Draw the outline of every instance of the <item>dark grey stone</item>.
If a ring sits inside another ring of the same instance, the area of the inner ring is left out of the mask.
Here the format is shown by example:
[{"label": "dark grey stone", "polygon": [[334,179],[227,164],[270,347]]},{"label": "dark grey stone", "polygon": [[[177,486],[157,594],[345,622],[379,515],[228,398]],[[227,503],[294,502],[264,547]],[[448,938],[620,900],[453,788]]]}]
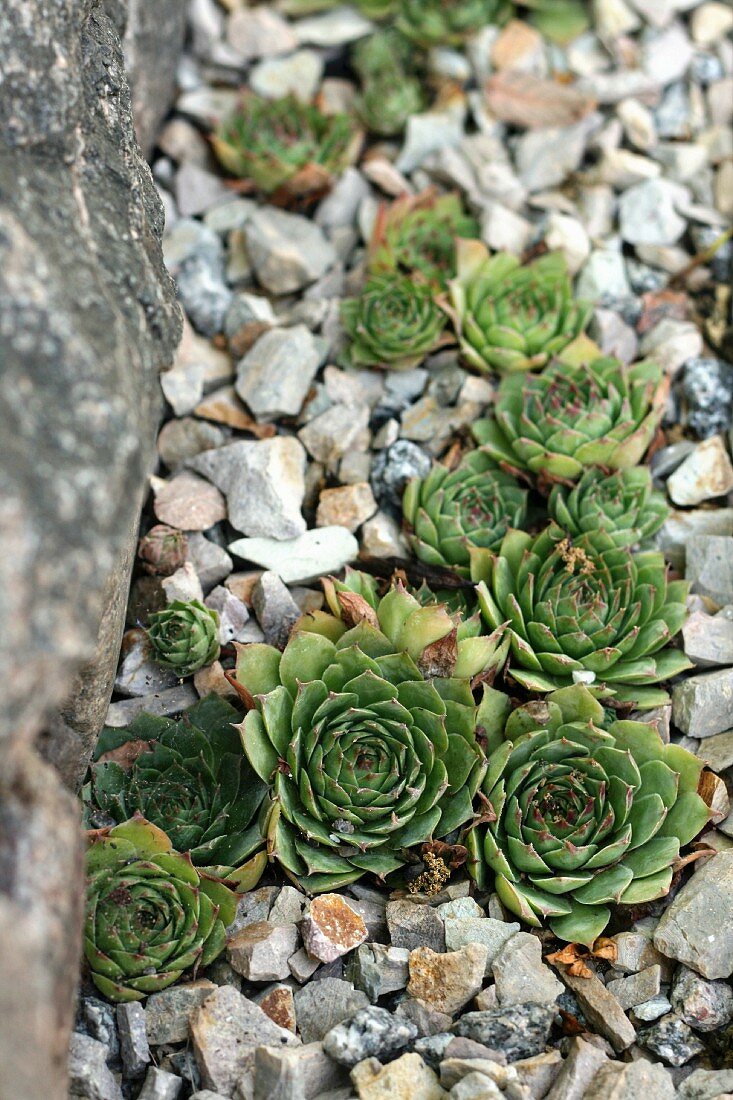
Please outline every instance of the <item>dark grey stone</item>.
[{"label": "dark grey stone", "polygon": [[702,440],[727,430],[730,426],[733,415],[733,366],[719,359],[706,357],[690,359],[685,365],[681,388],[686,410],[686,426]]},{"label": "dark grey stone", "polygon": [[402,1017],[397,1017],[382,1007],[369,1006],[362,1009],[347,1021],[334,1026],[323,1038],[323,1049],[335,1062],[350,1068],[367,1058],[374,1057],[384,1060],[404,1049],[417,1037],[418,1029],[412,1022]]},{"label": "dark grey stone", "polygon": [[184,0],[156,0],[151,5],[150,0],[129,0],[129,14],[124,42],[125,58],[132,88],[133,110],[137,137],[145,157],[150,155],[160,126],[167,112],[174,90],[177,64],[184,40],[187,6]]},{"label": "dark grey stone", "polygon": [[425,477],[431,468],[431,458],[420,446],[408,440],[399,440],[378,454],[373,463],[371,471],[371,487],[380,506],[400,515],[403,494],[408,481],[415,477]]},{"label": "dark grey stone", "polygon": [[142,1076],[151,1060],[151,1054],[147,1036],[145,1010],[139,1002],[118,1004],[116,1013],[123,1069],[126,1076],[134,1079]]},{"label": "dark grey stone", "polygon": [[471,1039],[488,1047],[502,1052],[509,1063],[538,1054],[545,1048],[556,1014],[554,1006],[527,1004],[487,1011],[470,1012],[461,1017],[453,1027],[454,1034]]},{"label": "dark grey stone", "polygon": [[641,1030],[638,1034],[638,1044],[661,1058],[673,1066],[682,1066],[706,1049],[703,1044],[687,1024],[674,1013],[670,1013],[649,1028]]}]

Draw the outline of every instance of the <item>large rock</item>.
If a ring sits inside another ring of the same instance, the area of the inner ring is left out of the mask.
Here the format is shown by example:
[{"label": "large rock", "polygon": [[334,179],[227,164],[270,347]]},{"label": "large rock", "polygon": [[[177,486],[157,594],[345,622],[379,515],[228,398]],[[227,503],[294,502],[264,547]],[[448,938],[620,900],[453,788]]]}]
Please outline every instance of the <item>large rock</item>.
[{"label": "large rock", "polygon": [[[0,358],[0,418],[2,497],[0,504],[0,674],[4,689],[0,722],[0,1018],[0,1100],[66,1100],[66,1056],[78,962],[82,875],[76,806],[32,745],[57,708],[64,708],[48,746],[71,786],[80,778],[111,688],[133,527],[151,457],[158,412],[158,372],[171,361],[181,322],[161,256],[162,213],[152,180],[135,141],[120,42],[125,7],[115,0],[4,0],[0,8]],[[82,684],[87,697],[72,682],[82,662],[93,662]],[[93,656],[104,613],[103,651]]]},{"label": "large rock", "polygon": [[138,139],[145,156],[150,155],[161,123],[166,115],[174,91],[177,64],[185,36],[187,3],[183,0],[129,0],[129,12],[124,43],[125,58],[132,88],[134,120]]}]

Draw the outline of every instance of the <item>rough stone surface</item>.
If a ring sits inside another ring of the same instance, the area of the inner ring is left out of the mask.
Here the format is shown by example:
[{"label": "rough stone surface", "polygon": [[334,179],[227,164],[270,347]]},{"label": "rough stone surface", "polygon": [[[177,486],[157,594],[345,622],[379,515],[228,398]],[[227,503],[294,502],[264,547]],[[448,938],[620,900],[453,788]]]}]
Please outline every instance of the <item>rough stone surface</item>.
[{"label": "rough stone surface", "polygon": [[470,1012],[462,1016],[451,1029],[456,1035],[475,1040],[492,1049],[501,1050],[509,1062],[530,1057],[544,1050],[556,1013],[554,1007],[545,1005],[518,1005],[487,1011]]},{"label": "rough stone surface", "polygon": [[678,1016],[696,1031],[708,1032],[727,1026],[733,1018],[733,991],[727,982],[719,981],[707,981],[688,968],[683,966],[677,971],[671,993],[671,1004]]},{"label": "rough stone surface", "polygon": [[660,1064],[649,1064],[644,1059],[626,1064],[615,1061],[609,1061],[600,1067],[584,1095],[584,1100],[638,1100],[643,1097],[656,1100],[673,1100],[676,1094],[672,1075]]},{"label": "rough stone surface", "polygon": [[289,293],[301,289],[319,278],[332,266],[336,259],[335,251],[318,226],[299,215],[287,213],[271,207],[262,207],[248,221],[244,229],[247,251],[258,280],[269,291],[277,295]]},{"label": "rough stone surface", "polygon": [[120,1051],[124,1070],[127,1076],[135,1078],[143,1075],[151,1057],[146,1031],[145,1012],[142,1005],[138,1002],[133,1002],[128,1004],[121,1004],[117,1007],[116,1016],[120,1045]]},{"label": "rough stone surface", "polygon": [[298,1044],[299,1040],[288,1031],[279,1027],[255,1004],[231,986],[222,986],[215,992],[193,1013],[190,1026],[194,1052],[204,1086],[231,1096],[241,1078],[251,1077],[254,1064],[254,1050],[261,1045],[288,1046]]},{"label": "rough stone surface", "polygon": [[706,534],[693,535],[687,540],[686,578],[691,581],[693,591],[701,595],[709,597],[721,606],[733,602],[733,539],[724,535]]},{"label": "rough stone surface", "polygon": [[325,1052],[338,1063],[349,1068],[372,1056],[384,1058],[403,1050],[417,1035],[417,1026],[407,1019],[398,1019],[385,1009],[377,1006],[368,1006],[358,1012],[346,1022],[338,1024],[324,1036],[323,1043]]},{"label": "rough stone surface", "polygon": [[185,5],[179,0],[157,0],[154,6],[143,0],[129,0],[129,12],[124,42],[125,60],[132,90],[132,104],[136,134],[144,156],[150,154],[160,126],[166,114],[174,90],[176,69],[185,31]]},{"label": "rough stone surface", "polygon": [[[9,1095],[66,1100],[65,1075],[80,924],[81,868],[76,830],[77,808],[57,789],[54,777],[31,754],[29,746],[56,707],[64,711],[49,727],[46,754],[59,762],[70,786],[78,782],[106,711],[124,619],[125,594],[143,481],[151,459],[158,408],[157,375],[171,360],[181,327],[172,287],[161,265],[161,206],[135,140],[119,35],[124,29],[123,6],[90,4],[85,0],[7,0],[0,11],[3,87],[0,102],[0,432],[3,441],[0,606],[5,627],[0,645],[3,697],[0,859],[5,869],[0,894],[0,1010],[5,1022],[0,1040],[3,1087]],[[83,661],[90,662],[82,693],[72,679]]]},{"label": "rough stone surface", "polygon": [[269,981],[287,978],[290,974],[288,960],[296,950],[298,937],[296,925],[274,925],[267,921],[259,921],[247,925],[227,942],[227,956],[231,965],[236,972],[251,981]]},{"label": "rough stone surface", "polygon": [[339,894],[324,894],[311,900],[310,908],[302,923],[301,929],[304,945],[308,953],[322,962],[329,963],[353,950],[366,940],[368,936],[367,928],[363,920]]},{"label": "rough stone surface", "polygon": [[557,1077],[547,1096],[547,1100],[582,1100],[587,1094],[587,1090],[601,1067],[609,1061],[607,1054],[594,1044],[576,1036],[572,1041],[567,1056]]},{"label": "rough stone surface", "polygon": [[299,537],[284,541],[276,538],[256,537],[242,538],[230,544],[228,548],[233,555],[262,566],[277,573],[286,584],[306,583],[326,574],[338,572],[345,565],[355,560],[359,551],[358,542],[351,533],[340,527],[329,527],[308,531]]},{"label": "rough stone surface", "polygon": [[408,963],[410,954],[407,949],[375,943],[365,943],[356,949],[350,960],[347,975],[358,989],[366,993],[370,1001],[375,1002],[381,996],[404,989],[409,979]]},{"label": "rough stone surface", "polygon": [[654,945],[664,954],[682,963],[709,979],[728,978],[733,972],[733,852],[720,852],[695,872],[662,915],[654,936]]},{"label": "rough stone surface", "polygon": [[259,420],[265,422],[281,416],[295,416],[299,413],[317,370],[325,358],[326,346],[324,340],[314,337],[305,325],[297,325],[288,329],[274,329],[263,334],[238,365],[236,388],[238,394]]},{"label": "rough stone surface", "polygon": [[[106,1062],[108,1050],[105,1044],[83,1034],[75,1033],[71,1037],[68,1056],[68,1073],[71,1095],[94,1100],[122,1100],[122,1091]],[[4,1095],[10,1098],[13,1094],[7,1090]],[[20,1095],[31,1096],[33,1093],[28,1092]],[[57,1094],[61,1100],[62,1093]]]},{"label": "rough stone surface", "polygon": [[445,932],[443,922],[435,910],[430,905],[404,901],[395,901],[388,903],[386,910],[387,922],[392,945],[410,950],[427,947],[435,951],[445,951]]},{"label": "rough stone surface", "polygon": [[674,686],[672,696],[674,724],[690,737],[703,738],[718,734],[733,727],[733,669],[727,668],[688,677]]},{"label": "rough stone surface", "polygon": [[541,1004],[552,1004],[563,991],[563,987],[550,968],[542,962],[542,947],[539,939],[529,933],[519,932],[504,944],[492,964],[499,1004],[506,1005],[534,1003]]},{"label": "rough stone surface", "polygon": [[346,1084],[348,1080],[346,1071],[325,1054],[320,1042],[314,1042],[292,1049],[272,1046],[260,1046],[255,1053],[253,1100],[315,1100]]},{"label": "rough stone surface", "polygon": [[183,1042],[189,1037],[189,1021],[192,1014],[217,988],[214,983],[206,979],[201,979],[194,982],[181,984],[149,996],[145,1003],[145,1017],[148,1040],[153,1045]]},{"label": "rough stone surface", "polygon": [[668,479],[667,486],[670,497],[675,504],[682,506],[693,506],[713,498],[725,495],[733,489],[733,467],[722,437],[714,435],[698,444],[694,450],[683,462]]},{"label": "rough stone surface", "polygon": [[278,436],[271,439],[256,441],[238,441],[220,449],[205,452],[190,461],[191,467],[207,477],[226,494],[229,520],[234,528],[250,537],[270,537],[282,540],[293,539],[305,532],[306,526],[300,511],[304,493],[305,450],[296,438],[285,436]]},{"label": "rough stone surface", "polygon": [[702,1053],[706,1047],[684,1021],[674,1013],[670,1013],[651,1026],[639,1032],[638,1041],[640,1045],[663,1059],[671,1065],[677,1067],[684,1065],[697,1055]]},{"label": "rough stone surface", "polygon": [[487,973],[491,973],[493,963],[506,943],[521,930],[517,922],[506,922],[488,917],[447,917],[444,921],[445,944],[448,950],[452,951],[471,943],[481,943],[487,947]]},{"label": "rough stone surface", "polygon": [[680,1084],[677,1094],[679,1100],[713,1100],[717,1097],[733,1093],[733,1069],[717,1070],[697,1069]]},{"label": "rough stone surface", "polygon": [[486,967],[487,949],[483,944],[471,944],[450,953],[437,953],[428,948],[418,948],[411,952],[409,958],[409,983],[406,989],[410,995],[431,1005],[439,1011],[452,1015],[468,1003],[482,987]]},{"label": "rough stone surface", "polygon": [[294,994],[296,1021],[299,1034],[306,1044],[322,1039],[336,1025],[348,1019],[361,1009],[367,1007],[368,999],[365,993],[354,988],[351,982],[336,978],[325,978],[319,981],[308,983]]},{"label": "rough stone surface", "polygon": [[606,988],[594,974],[589,977],[577,977],[563,972],[562,979],[577,999],[584,1015],[593,1028],[606,1038],[618,1053],[624,1051],[635,1041],[636,1031],[624,1012],[618,1000]]},{"label": "rough stone surface", "polygon": [[385,1067],[375,1058],[369,1058],[356,1067],[352,1072],[351,1076],[360,1100],[440,1100],[448,1095],[440,1085],[434,1072],[425,1065],[420,1056],[414,1053],[406,1053]]},{"label": "rough stone surface", "polygon": [[177,1075],[157,1067],[151,1067],[148,1071],[142,1090],[138,1096],[138,1100],[177,1100],[183,1087],[183,1079]]},{"label": "rough stone surface", "polygon": [[300,609],[293,599],[287,587],[277,574],[266,570],[256,582],[252,591],[252,601],[258,621],[263,631],[267,643],[283,648],[287,642],[291,629],[300,616]]}]

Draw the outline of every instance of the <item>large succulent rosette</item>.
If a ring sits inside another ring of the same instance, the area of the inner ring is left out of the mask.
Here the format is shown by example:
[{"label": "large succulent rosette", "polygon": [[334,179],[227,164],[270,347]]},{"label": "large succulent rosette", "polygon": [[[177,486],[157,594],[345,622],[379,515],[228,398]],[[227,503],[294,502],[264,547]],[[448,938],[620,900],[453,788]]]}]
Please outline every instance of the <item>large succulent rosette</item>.
[{"label": "large succulent rosette", "polygon": [[376,218],[370,242],[367,263],[369,272],[373,274],[386,274],[393,272],[419,276],[432,285],[442,289],[455,273],[456,263],[456,238],[474,237],[478,229],[477,221],[465,213],[459,195],[451,193],[440,195],[432,188],[414,196],[402,196],[391,203],[381,205]]},{"label": "large succulent rosette", "polygon": [[556,362],[539,374],[508,375],[500,385],[493,418],[477,421],[473,427],[474,436],[485,451],[504,468],[516,473],[526,471],[546,479],[570,482],[577,481],[588,466],[604,467],[609,470],[627,469],[638,464],[652,441],[663,416],[670,382],[660,365],[653,361],[641,361],[629,367],[612,358],[599,358],[587,364]]},{"label": "large succulent rosette", "polygon": [[579,336],[589,322],[592,312],[590,304],[575,299],[565,259],[561,253],[549,253],[525,265],[515,256],[505,252],[490,256],[486,246],[478,240],[461,240],[457,246],[457,275],[450,285],[452,309],[463,355],[467,362],[481,372],[523,372],[542,368]]},{"label": "large succulent rosette", "polygon": [[95,986],[112,1001],[125,1002],[139,1000],[176,982],[185,972],[212,962],[226,946],[226,926],[233,921],[236,910],[236,894],[226,884],[195,869],[188,856],[175,851],[165,833],[139,816],[113,828],[90,832],[87,856],[87,893],[84,950]]},{"label": "large succulent rosette", "polygon": [[97,824],[105,817],[121,824],[137,813],[166,832],[175,850],[189,854],[193,863],[231,878],[232,873],[241,889],[254,889],[267,863],[257,817],[266,789],[247,761],[234,725],[241,720],[241,714],[219,696],[211,694],[191,707],[177,720],[142,713],[125,729],[106,727],[99,737],[89,782],[83,792],[86,822]]},{"label": "large succulent rosette", "polygon": [[602,707],[582,685],[575,685],[512,712],[502,735],[490,737],[490,763],[483,785],[486,822],[469,833],[469,868],[482,887],[492,883],[505,907],[535,928],[545,922],[560,939],[590,945],[603,932],[611,916],[609,904],[638,905],[667,895],[680,847],[693,839],[709,819],[708,807],[696,791],[703,764],[680,746],[664,744],[654,727],[636,721],[607,721]]},{"label": "large succulent rosette", "polygon": [[363,137],[353,119],[345,114],[326,115],[315,106],[303,103],[291,95],[273,101],[247,91],[236,110],[223,120],[212,138],[213,148],[222,165],[235,176],[252,184],[276,202],[307,199],[328,192],[335,179],[357,158]]},{"label": "large succulent rosette", "polygon": [[649,540],[661,527],[669,514],[669,509],[663,494],[653,489],[651,473],[647,467],[635,467],[607,474],[601,469],[590,467],[573,488],[559,484],[553,486],[548,503],[549,514],[571,537],[602,530],[619,546],[631,547]]},{"label": "large succulent rosette", "polygon": [[220,650],[218,637],[219,625],[218,613],[208,608],[198,600],[183,601],[175,599],[164,609],[149,616],[147,634],[156,661],[164,667],[169,668],[180,676],[189,676],[218,658]]},{"label": "large succulent rosette", "polygon": [[422,48],[431,48],[435,46],[460,45],[473,34],[487,26],[503,22],[511,15],[514,6],[507,0],[399,0],[396,18],[396,28],[411,41]]},{"label": "large succulent rosette", "polygon": [[511,644],[511,676],[528,690],[543,693],[580,681],[594,684],[598,690],[609,689],[620,700],[634,701],[639,707],[655,707],[668,701],[665,691],[651,687],[692,667],[683,652],[668,647],[686,619],[687,581],[669,581],[663,554],[651,550],[633,554],[601,530],[572,540],[554,523],[536,536],[510,529],[496,554],[474,552],[473,578],[480,581],[476,591],[488,627],[493,630],[508,621]]},{"label": "large succulent rosette", "polygon": [[407,370],[419,364],[442,344],[447,318],[434,302],[431,289],[406,277],[393,275],[371,277],[358,298],[344,300],[341,305],[341,320],[351,341],[345,359],[346,364],[355,367],[378,367],[394,370]]},{"label": "large succulent rosette", "polygon": [[502,470],[482,451],[474,451],[466,455],[454,470],[437,463],[424,479],[414,479],[407,486],[403,500],[403,511],[408,528],[410,544],[417,557],[427,564],[451,568],[467,578],[470,574],[470,550],[476,547],[496,551],[509,527],[523,527],[527,513],[527,490],[520,487],[515,478]]},{"label": "large succulent rosette", "polygon": [[473,800],[487,765],[481,745],[482,731],[492,720],[495,692],[484,685],[481,703],[476,707],[470,678],[485,675],[496,655],[493,643],[487,651],[480,636],[459,641],[453,621],[442,608],[424,608],[398,585],[379,602],[378,618],[367,599],[351,589],[340,590],[336,606],[343,616],[315,617],[310,626],[302,621],[283,652],[259,643],[239,648],[236,677],[257,701],[240,728],[243,746],[256,772],[271,788],[269,806],[263,821],[270,857],[299,885],[312,894],[337,889],[369,873],[384,877],[404,865],[406,850],[430,839],[445,837],[473,817]]}]

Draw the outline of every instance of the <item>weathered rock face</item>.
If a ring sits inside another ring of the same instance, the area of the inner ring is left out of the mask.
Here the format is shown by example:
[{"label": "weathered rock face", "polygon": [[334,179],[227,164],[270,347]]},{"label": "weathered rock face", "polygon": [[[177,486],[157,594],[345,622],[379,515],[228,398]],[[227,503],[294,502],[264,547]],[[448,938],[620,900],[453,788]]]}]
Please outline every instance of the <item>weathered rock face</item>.
[{"label": "weathered rock face", "polygon": [[[80,940],[81,860],[75,804],[33,749],[34,740],[55,709],[64,705],[64,728],[78,740],[49,740],[70,784],[80,777],[111,670],[109,656],[93,658],[99,689],[69,694],[78,665],[93,655],[105,601],[125,580],[130,538],[151,453],[158,412],[158,371],[169,363],[179,335],[179,314],[161,256],[162,214],[152,180],[135,141],[119,36],[126,8],[120,0],[3,0],[0,10],[0,568],[0,675],[4,700],[0,713],[0,1032],[0,1099],[65,1100],[66,1053]],[[108,655],[116,648],[118,625],[111,609],[102,630]]]},{"label": "weathered rock face", "polygon": [[133,110],[138,141],[145,156],[150,154],[160,124],[164,118],[173,93],[177,63],[184,40],[187,0],[130,0],[124,46],[126,63],[132,89]]}]

